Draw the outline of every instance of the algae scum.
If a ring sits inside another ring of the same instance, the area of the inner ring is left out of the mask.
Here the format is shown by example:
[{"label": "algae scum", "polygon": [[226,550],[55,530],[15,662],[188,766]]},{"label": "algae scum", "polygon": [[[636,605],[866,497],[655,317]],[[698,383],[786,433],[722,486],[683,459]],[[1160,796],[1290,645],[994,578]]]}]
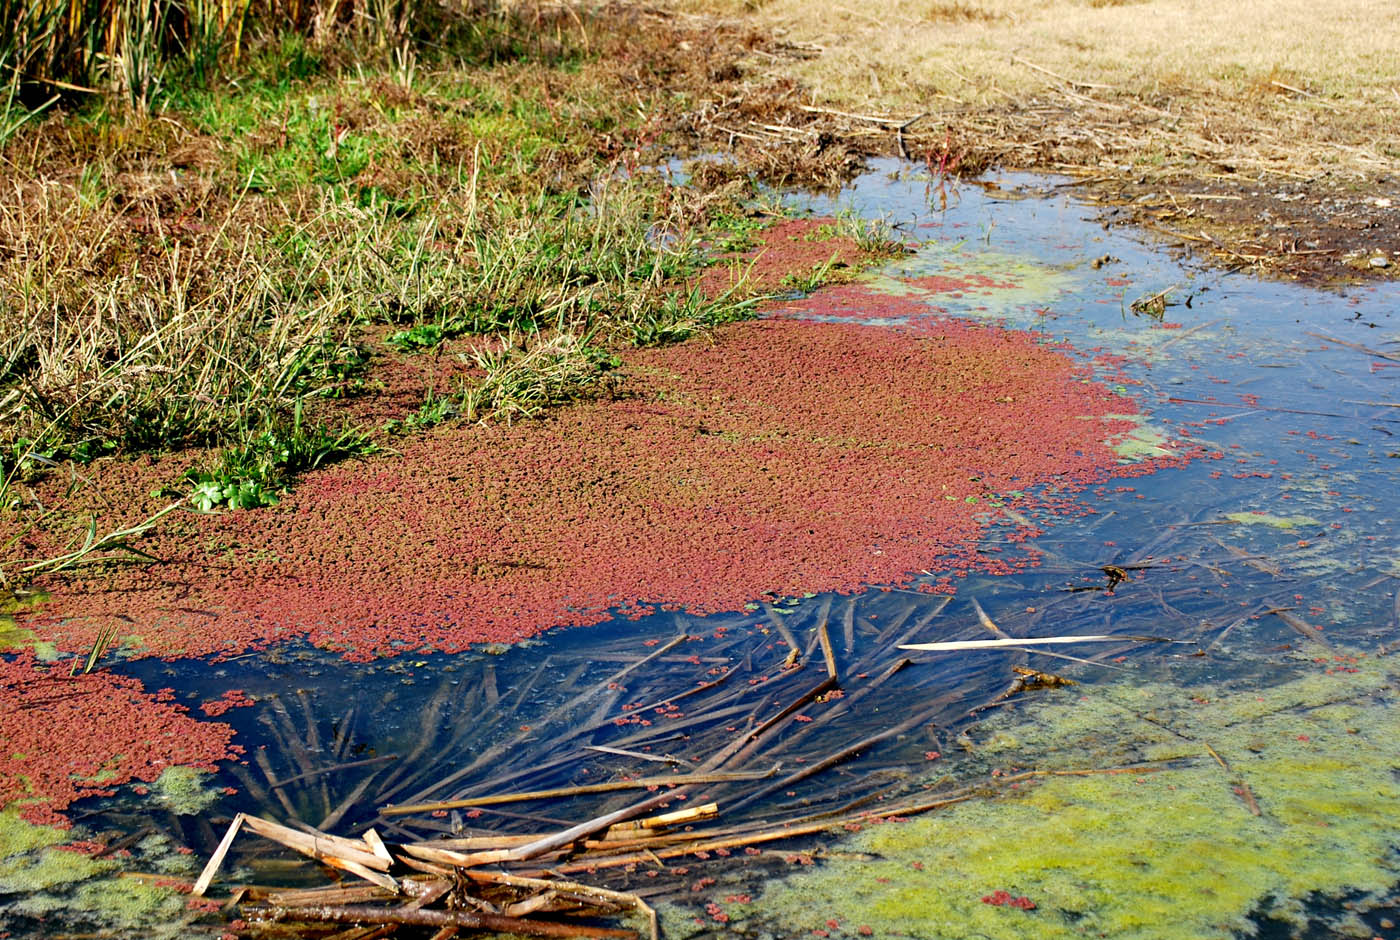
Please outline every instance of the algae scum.
[{"label": "algae scum", "polygon": [[[1209,937],[1253,934],[1261,917],[1301,930],[1317,912],[1306,903],[1311,898],[1385,897],[1396,877],[1396,819],[1400,817],[1395,748],[1400,715],[1390,704],[1400,662],[1347,656],[1356,667],[1328,668],[1331,658],[1289,669],[1305,675],[1263,689],[1249,683],[1183,685],[1121,680],[1051,693],[1042,702],[986,720],[969,733],[967,765],[981,765],[990,778],[1014,778],[997,799],[965,803],[942,813],[872,827],[841,844],[843,853],[818,869],[785,879],[752,904],[727,907],[731,922],[788,936],[798,928],[905,937]],[[1330,927],[1349,937],[1375,935],[1351,909],[1328,916]]]},{"label": "algae scum", "polygon": [[[864,815],[839,831],[712,857],[671,859],[604,872],[608,887],[644,893],[661,911],[667,936],[1079,937],[1400,936],[1390,924],[1400,866],[1397,621],[1396,467],[1400,467],[1395,289],[1366,287],[1334,295],[1232,275],[1203,275],[1098,226],[1039,179],[1002,179],[1002,192],[1030,187],[1011,201],[964,186],[930,209],[929,182],[890,163],[817,211],[848,210],[894,222],[918,250],[841,295],[893,299],[873,321],[856,300],[818,311],[796,298],[773,315],[858,320],[895,329],[928,314],[1002,323],[1071,344],[1145,414],[1118,449],[1124,461],[1173,464],[1064,494],[1065,508],[989,493],[982,568],[953,579],[953,597],[877,588],[856,596],[758,597],[747,611],[703,617],[663,613],[546,635],[527,646],[350,664],[315,650],[284,646],[224,663],[132,661],[112,667],[193,707],[241,689],[225,713],[248,757],[211,777],[170,770],[150,786],[76,804],[66,833],[0,814],[0,928],[24,937],[88,931],[110,936],[220,934],[227,924],[178,893],[208,857],[227,819],[240,810],[356,834],[384,804],[684,772],[731,738],[742,713],[703,715],[708,690],[679,706],[638,709],[708,684],[763,697],[775,712],[823,677],[817,633],[829,629],[843,696],[816,696],[773,747],[784,776],[907,723],[831,767],[748,800],[758,784],[716,786],[722,825],[853,808]],[[579,798],[394,818],[385,838],[543,832],[618,806]],[[325,871],[263,845],[238,843],[217,886],[324,883]],[[989,638],[987,620],[1010,636],[1124,634],[1123,643],[911,654],[901,669],[897,643]],[[957,792],[971,798],[927,815],[892,818],[881,805]],[[1174,287],[1160,318],[1133,314],[1132,301]],[[1020,685],[1014,666],[1074,681],[1057,689]],[[995,575],[996,559],[1036,561]]]}]

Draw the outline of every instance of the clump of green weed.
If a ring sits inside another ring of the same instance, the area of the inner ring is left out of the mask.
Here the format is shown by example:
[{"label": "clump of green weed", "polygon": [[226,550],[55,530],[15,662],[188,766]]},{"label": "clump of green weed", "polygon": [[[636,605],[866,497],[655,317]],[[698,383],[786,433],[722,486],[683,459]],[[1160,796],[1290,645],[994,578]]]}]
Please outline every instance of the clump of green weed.
[{"label": "clump of green weed", "polygon": [[329,336],[324,338],[319,349],[312,348],[304,358],[304,366],[293,387],[300,393],[313,393],[324,398],[345,398],[364,393],[369,387],[366,378],[370,362],[369,352],[356,342],[333,342]]},{"label": "clump of green weed", "polygon": [[888,220],[884,218],[864,218],[853,212],[843,212],[839,220],[838,234],[851,238],[860,250],[873,256],[892,256],[906,253],[909,249]]},{"label": "clump of green weed", "polygon": [[225,505],[234,510],[276,505],[279,495],[296,475],[336,460],[372,454],[377,448],[362,431],[347,427],[333,433],[325,424],[310,425],[303,420],[302,404],[299,399],[291,421],[270,419],[262,431],[243,444],[224,450],[217,467],[212,470],[191,470],[184,477],[194,486],[189,500],[200,510],[207,511]]},{"label": "clump of green weed", "polygon": [[406,330],[395,332],[386,337],[385,343],[404,352],[413,352],[435,348],[448,338],[448,333],[442,325],[434,323],[420,323]]},{"label": "clump of green weed", "polygon": [[840,253],[836,252],[824,262],[805,272],[794,272],[784,275],[781,282],[783,287],[804,294],[811,292],[835,279],[833,272],[839,272],[848,266],[840,260]]},{"label": "clump of green weed", "polygon": [[709,240],[713,251],[721,253],[735,253],[749,250],[757,246],[758,241],[754,236],[773,220],[761,213],[722,212],[717,214],[711,219],[709,227]]},{"label": "clump of green weed", "polygon": [[639,347],[661,346],[683,341],[720,325],[753,317],[764,295],[745,296],[742,291],[746,281],[742,279],[718,298],[709,298],[697,287],[688,291],[674,290],[638,306],[627,318],[632,345]]},{"label": "clump of green weed", "polygon": [[430,389],[426,395],[423,403],[418,410],[402,419],[391,419],[385,423],[385,429],[391,433],[402,433],[413,430],[426,430],[436,426],[444,421],[461,413],[461,408],[457,398],[449,396],[440,396]]}]

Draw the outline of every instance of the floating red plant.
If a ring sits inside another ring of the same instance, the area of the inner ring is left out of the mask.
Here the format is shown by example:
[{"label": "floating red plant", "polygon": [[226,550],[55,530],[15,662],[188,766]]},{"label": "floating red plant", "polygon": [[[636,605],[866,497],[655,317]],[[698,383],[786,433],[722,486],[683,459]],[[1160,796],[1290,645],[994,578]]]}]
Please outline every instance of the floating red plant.
[{"label": "floating red plant", "polygon": [[828,264],[835,269],[852,267],[870,258],[851,237],[839,234],[837,221],[828,217],[784,220],[754,234],[754,246],[725,258],[705,271],[696,284],[708,296],[718,296],[735,287],[750,292],[772,292],[782,290],[790,276],[802,277]]},{"label": "floating red plant", "polygon": [[199,707],[208,717],[219,717],[231,709],[238,707],[248,707],[257,703],[241,689],[227,690],[221,698],[205,702]]},{"label": "floating red plant", "polygon": [[1029,911],[1036,908],[1035,903],[1025,896],[1015,896],[1004,890],[999,889],[981,898],[982,902],[990,905],[1011,907]]},{"label": "floating red plant", "polygon": [[[595,624],[616,609],[636,615],[660,606],[734,610],[767,592],[851,591],[869,583],[903,583],[916,571],[1009,573],[1034,562],[1033,556],[977,552],[997,494],[1036,490],[1017,505],[1040,516],[1085,512],[1070,491],[1122,471],[1105,439],[1132,426],[1114,416],[1132,405],[1093,380],[1089,366],[1028,333],[926,317],[897,331],[849,323],[758,321],[725,328],[714,342],[634,353],[629,398],[563,408],[545,420],[506,426],[458,426],[403,440],[397,454],[311,473],[277,508],[194,519],[150,547],[168,563],[147,569],[131,567],[62,585],[48,604],[23,615],[27,625],[70,649],[85,650],[105,624],[139,636],[147,652],[168,656],[230,654],[297,636],[363,658],[419,649],[460,650],[473,643],[516,640],[552,626]],[[836,302],[870,292],[844,288],[820,292],[789,313],[820,317]],[[929,309],[912,301],[884,298],[891,309]]]},{"label": "floating red plant", "polygon": [[818,319],[865,321],[899,321],[912,324],[922,324],[944,313],[942,308],[931,306],[915,296],[877,291],[860,284],[847,284],[827,288],[813,295],[772,305],[769,312],[772,316],[807,320]]},{"label": "floating red plant", "polygon": [[1012,281],[998,280],[987,275],[972,273],[964,273],[956,276],[944,275],[932,275],[908,279],[905,283],[931,293],[942,293],[959,294],[969,292],[983,293],[1001,289],[1016,289],[1019,285]]},{"label": "floating red plant", "polygon": [[0,658],[0,807],[19,804],[21,817],[36,824],[68,825],[62,813],[72,802],[87,796],[112,794],[114,787],[134,780],[153,781],[167,768],[178,765],[213,770],[216,763],[241,751],[230,743],[233,733],[228,725],[194,720],[183,707],[171,702],[168,690],[153,694],[146,692],[139,681],[105,672],[68,676],[67,667],[47,667],[27,652],[10,659]]}]

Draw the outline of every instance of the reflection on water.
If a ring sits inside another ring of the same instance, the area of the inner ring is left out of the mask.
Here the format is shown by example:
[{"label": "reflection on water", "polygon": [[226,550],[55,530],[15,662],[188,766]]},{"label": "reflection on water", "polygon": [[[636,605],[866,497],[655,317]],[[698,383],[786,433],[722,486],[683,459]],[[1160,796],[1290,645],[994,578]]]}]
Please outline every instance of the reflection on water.
[{"label": "reflection on water", "polygon": [[[818,211],[842,208],[888,218],[921,247],[869,282],[872,290],[901,291],[939,312],[1032,328],[1094,354],[1121,356],[1151,430],[1204,448],[1208,458],[1082,492],[1089,515],[1057,520],[1040,538],[1010,545],[1011,520],[990,530],[984,550],[1038,553],[1040,566],[1007,576],[968,575],[952,598],[879,588],[854,597],[767,598],[741,613],[700,618],[667,614],[554,633],[522,647],[354,665],[302,647],[278,649],[217,665],[135,662],[122,668],[194,705],[241,688],[254,703],[227,711],[249,758],[220,776],[216,803],[200,815],[156,811],[129,792],[78,821],[89,828],[156,832],[204,857],[214,848],[221,820],[241,809],[348,834],[370,825],[399,839],[546,831],[634,802],[629,790],[383,816],[381,808],[692,772],[777,716],[786,716],[723,769],[768,774],[760,779],[713,783],[701,795],[721,803],[720,827],[852,811],[985,779],[988,767],[976,729],[986,718],[1055,698],[1032,690],[1013,696],[1017,665],[1063,676],[1085,687],[1271,688],[1304,675],[1307,661],[1347,650],[1384,651],[1397,642],[1396,472],[1400,467],[1400,413],[1394,406],[1400,359],[1394,287],[1362,287],[1331,293],[1182,268],[1163,254],[1094,224],[1049,181],[1019,176],[1002,183],[1036,188],[1047,197],[1001,200],[976,187],[958,187],[945,209],[928,209],[926,182],[887,165],[835,201],[807,200]],[[1167,637],[1172,642],[930,654],[900,652],[900,642],[989,638],[992,629],[1014,637],[1110,633]],[[662,880],[638,866],[606,872],[610,884],[688,906],[672,930],[722,930],[674,861]],[[224,878],[267,884],[322,880],[326,873],[249,839],[235,845]],[[728,860],[733,893],[790,864],[792,845]],[[1131,301],[1176,285],[1162,321],[1132,314]],[[826,686],[828,644],[840,684]],[[1128,575],[1110,591],[1105,565]],[[1008,761],[1031,767],[1045,755],[1026,754]]]}]

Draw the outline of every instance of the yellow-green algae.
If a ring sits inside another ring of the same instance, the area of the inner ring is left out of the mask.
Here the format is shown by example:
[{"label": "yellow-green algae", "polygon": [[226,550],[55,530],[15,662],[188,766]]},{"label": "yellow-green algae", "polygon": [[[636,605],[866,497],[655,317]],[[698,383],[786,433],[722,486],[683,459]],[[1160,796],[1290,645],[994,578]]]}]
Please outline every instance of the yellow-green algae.
[{"label": "yellow-green algae", "polygon": [[1226,519],[1237,524],[1250,525],[1264,525],[1274,528],[1286,530],[1294,529],[1300,526],[1316,526],[1321,524],[1315,518],[1305,515],[1281,516],[1263,512],[1247,511],[1243,511],[1224,514]]},{"label": "yellow-green algae", "polygon": [[[120,876],[121,861],[111,858],[95,859],[84,853],[57,847],[81,837],[72,831],[32,824],[22,819],[14,806],[0,811],[0,936],[8,929],[24,931],[23,918],[45,918],[47,927],[86,925],[103,928],[107,936],[137,938],[177,938],[190,936],[195,915],[187,907],[185,897],[172,888]],[[133,852],[138,867],[144,871],[156,871],[187,879],[193,875],[193,858],[175,852],[168,839],[152,835],[141,841]]]},{"label": "yellow-green algae", "polygon": [[173,766],[164,770],[151,787],[152,794],[157,801],[178,815],[197,815],[205,811],[220,798],[221,793],[207,782],[214,776],[209,772],[182,766]]},{"label": "yellow-green algae", "polygon": [[[1308,673],[1268,689],[1120,683],[1059,691],[1021,712],[1001,715],[972,730],[973,760],[988,767],[1057,770],[1117,767],[1144,761],[1160,762],[1154,772],[1043,777],[995,799],[966,803],[942,813],[868,827],[842,847],[878,856],[869,863],[833,861],[772,884],[755,905],[726,908],[732,919],[790,937],[838,921],[843,936],[865,926],[881,937],[965,938],[1082,937],[1202,938],[1254,933],[1251,913],[1301,923],[1306,898],[1385,893],[1400,876],[1400,783],[1397,778],[1400,714],[1386,698],[1394,691],[1393,660],[1329,658],[1304,664]],[[991,905],[980,900],[998,889],[1031,899],[1035,910]],[[1352,914],[1330,926],[1344,934],[1371,935]],[[1244,795],[1247,787],[1263,815],[1254,816]]]},{"label": "yellow-green algae", "polygon": [[1148,416],[1141,414],[1111,414],[1103,416],[1102,421],[1131,421],[1134,427],[1109,444],[1122,463],[1132,463],[1155,457],[1172,456],[1172,450],[1168,447],[1169,437],[1163,429],[1150,423]]},{"label": "yellow-green algae", "polygon": [[[914,296],[961,316],[1017,320],[1038,324],[1041,316],[1035,312],[1072,288],[1074,281],[1068,273],[1022,256],[993,251],[967,252],[955,245],[928,243],[919,248],[918,254],[889,269],[860,280],[873,291],[899,296]],[[924,291],[908,281],[929,276],[940,276],[960,280],[986,276],[1001,287],[989,287],[971,284],[963,291]],[[954,292],[963,296],[953,297]]]},{"label": "yellow-green algae", "polygon": [[40,592],[30,592],[21,597],[12,592],[0,590],[0,651],[33,648],[40,659],[48,661],[56,658],[57,652],[53,643],[37,641],[37,634],[33,631],[19,626],[14,615],[18,612],[37,605],[47,599],[47,594]]}]

